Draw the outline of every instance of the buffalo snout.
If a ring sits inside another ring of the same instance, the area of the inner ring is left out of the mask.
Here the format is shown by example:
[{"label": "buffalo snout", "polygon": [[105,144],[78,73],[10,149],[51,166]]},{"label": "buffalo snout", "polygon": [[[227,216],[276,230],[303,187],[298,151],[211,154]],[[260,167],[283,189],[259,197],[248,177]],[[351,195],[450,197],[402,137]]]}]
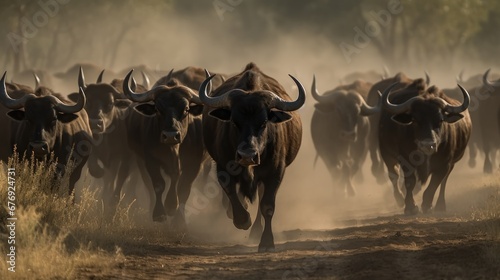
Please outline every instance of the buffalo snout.
[{"label": "buffalo snout", "polygon": [[420,151],[427,155],[431,155],[437,152],[437,145],[436,141],[429,140],[426,140],[422,141],[418,141],[417,144]]},{"label": "buffalo snout", "polygon": [[43,141],[37,141],[33,142],[30,142],[29,144],[29,148],[30,148],[33,153],[34,151],[35,156],[44,156],[48,154],[49,152],[49,148],[47,142]]},{"label": "buffalo snout", "polygon": [[250,149],[243,149],[245,150],[238,149],[236,153],[236,162],[243,166],[252,166],[259,165],[260,163],[260,155],[257,151]]},{"label": "buffalo snout", "polygon": [[104,121],[101,119],[91,119],[90,118],[89,123],[91,127],[92,132],[96,133],[100,133],[104,132]]},{"label": "buffalo snout", "polygon": [[171,145],[180,144],[181,140],[181,135],[179,131],[162,131],[160,140],[162,143]]}]

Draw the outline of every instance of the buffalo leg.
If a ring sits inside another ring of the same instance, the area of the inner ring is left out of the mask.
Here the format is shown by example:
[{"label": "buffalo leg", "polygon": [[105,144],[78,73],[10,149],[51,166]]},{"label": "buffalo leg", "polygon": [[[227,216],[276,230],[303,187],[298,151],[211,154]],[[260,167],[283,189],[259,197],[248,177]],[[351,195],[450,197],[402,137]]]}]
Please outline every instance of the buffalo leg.
[{"label": "buffalo leg", "polygon": [[260,210],[264,218],[265,223],[263,232],[261,238],[258,251],[261,252],[265,252],[274,251],[275,248],[274,243],[274,239],[272,229],[272,218],[274,214],[275,208],[275,200],[277,191],[281,182],[281,178],[283,177],[284,169],[279,173],[281,174],[276,174],[270,178],[263,180],[264,188],[264,192],[259,204]]},{"label": "buffalo leg", "polygon": [[437,202],[436,203],[435,210],[441,212],[445,212],[446,210],[445,196],[445,192],[447,181],[453,167],[452,167],[448,173],[443,179],[442,183],[441,184],[440,190]]},{"label": "buffalo leg", "polygon": [[218,179],[219,183],[225,192],[230,202],[232,210],[233,222],[236,228],[241,229],[247,230],[251,225],[251,219],[250,215],[246,209],[242,205],[237,193],[236,188],[236,181],[234,177],[229,175],[221,165],[218,165],[217,168]]},{"label": "buffalo leg", "polygon": [[153,188],[155,194],[155,198],[153,212],[153,221],[164,221],[166,217],[165,216],[165,210],[163,206],[162,200],[162,196],[165,189],[165,180],[162,175],[160,169],[160,163],[151,158],[145,160],[145,166],[148,174],[151,180]]},{"label": "buffalo leg", "polygon": [[181,175],[182,177],[181,167],[181,163],[179,159],[179,155],[176,151],[175,154],[177,161],[170,163],[164,164],[164,169],[171,179],[170,186],[165,199],[164,206],[168,216],[173,216],[177,211],[179,203],[178,198],[178,186]]},{"label": "buffalo leg", "polygon": [[181,175],[179,181],[178,188],[179,208],[175,215],[174,223],[179,229],[184,230],[187,228],[184,213],[185,215],[185,206],[190,195],[193,183],[201,168],[196,168],[192,165],[190,169],[188,166],[185,166]]},{"label": "buffalo leg", "polygon": [[468,163],[469,167],[474,168],[476,165],[477,149],[476,143],[470,143],[468,147],[469,149],[469,159]]},{"label": "buffalo leg", "polygon": [[350,197],[353,196],[355,196],[355,192],[353,187],[352,184],[352,167],[350,163],[344,163],[342,167],[342,175],[341,184],[345,186],[346,195]]},{"label": "buffalo leg", "polygon": [[[257,241],[261,237],[263,229],[262,222],[262,214],[260,208],[261,207],[258,207],[256,217],[251,229],[249,239],[253,241]],[[264,186],[260,183],[258,187],[259,201],[261,201],[263,196],[264,190]]]},{"label": "buffalo leg", "polygon": [[492,166],[491,157],[491,152],[490,148],[489,139],[485,139],[483,144],[483,148],[485,156],[483,170],[484,173],[492,173],[493,169]]},{"label": "buffalo leg", "polygon": [[404,213],[407,215],[413,215],[418,214],[418,206],[415,205],[415,203],[413,195],[413,190],[415,186],[416,182],[416,174],[413,172],[406,172],[404,173],[405,177],[404,180],[405,184],[406,192]]},{"label": "buffalo leg", "polygon": [[[434,198],[435,193],[440,184],[445,184],[445,180],[446,180],[449,173],[448,168],[445,169],[447,170],[439,170],[438,172],[434,172],[432,175],[430,182],[423,194],[422,208],[422,212],[427,213],[432,207],[432,205]],[[443,187],[440,188],[443,189]]]},{"label": "buffalo leg", "polygon": [[396,165],[396,162],[390,162],[390,163],[386,161],[386,165],[388,169],[388,172],[389,178],[393,186],[393,194],[396,201],[399,207],[403,207],[405,205],[404,201],[404,197],[399,187],[399,180],[400,174],[399,170]]}]

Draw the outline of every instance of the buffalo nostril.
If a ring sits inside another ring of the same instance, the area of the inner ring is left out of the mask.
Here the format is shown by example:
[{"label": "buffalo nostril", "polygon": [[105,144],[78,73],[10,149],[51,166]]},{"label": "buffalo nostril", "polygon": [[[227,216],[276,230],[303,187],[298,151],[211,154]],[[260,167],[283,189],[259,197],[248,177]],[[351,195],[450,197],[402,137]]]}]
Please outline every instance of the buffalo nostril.
[{"label": "buffalo nostril", "polygon": [[161,141],[164,143],[172,144],[176,144],[180,143],[181,139],[181,135],[179,131],[162,131],[161,136]]}]

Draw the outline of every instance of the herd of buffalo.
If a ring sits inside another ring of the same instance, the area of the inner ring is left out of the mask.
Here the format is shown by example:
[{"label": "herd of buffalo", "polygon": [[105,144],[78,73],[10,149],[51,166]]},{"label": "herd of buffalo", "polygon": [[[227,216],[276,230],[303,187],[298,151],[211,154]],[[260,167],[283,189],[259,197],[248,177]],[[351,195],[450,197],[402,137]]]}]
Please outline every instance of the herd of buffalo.
[{"label": "herd of buffalo", "polygon": [[[71,77],[57,77],[72,85],[73,93],[59,94],[52,90],[49,82],[35,74],[35,88],[15,81],[6,82],[6,72],[0,81],[0,125],[4,136],[0,137],[0,160],[6,162],[13,152],[40,160],[57,160],[59,174],[66,171],[65,166],[72,161],[68,193],[72,193],[83,171],[103,180],[102,198],[107,209],[113,210],[118,202],[126,180],[140,179],[150,192],[153,221],[163,221],[168,216],[173,216],[177,224],[185,226],[184,209],[197,176],[206,176],[214,165],[218,180],[225,194],[224,200],[228,215],[238,229],[249,229],[252,224],[246,203],[259,197],[259,213],[252,227],[251,236],[260,236],[259,252],[274,250],[274,241],[271,222],[275,209],[275,198],[287,168],[296,158],[302,142],[302,122],[298,111],[305,103],[308,93],[299,80],[290,75],[299,95],[294,101],[278,81],[262,72],[254,63],[249,63],[241,73],[234,75],[214,74],[195,66],[169,72],[150,87],[148,75],[142,72],[142,84],[136,83],[134,69],[109,83],[103,82],[103,70],[94,84],[86,81],[82,67]],[[327,166],[339,195],[355,196],[352,180],[369,154],[372,162],[371,171],[380,184],[390,180],[396,201],[408,215],[418,214],[419,210],[414,201],[414,188],[429,181],[424,191],[421,208],[422,212],[446,210],[445,195],[446,182],[455,165],[469,148],[469,166],[475,167],[478,150],[484,154],[484,173],[493,173],[497,149],[500,145],[500,85],[489,81],[489,69],[485,74],[474,76],[466,81],[459,75],[457,89],[442,89],[430,84],[430,78],[410,79],[402,73],[374,81],[359,74],[352,83],[339,86],[321,94],[318,90],[320,82],[313,79],[310,95],[315,101],[311,124],[312,140],[318,156]],[[433,200],[439,186],[439,195],[433,208]],[[169,188],[164,173],[171,179]]]}]

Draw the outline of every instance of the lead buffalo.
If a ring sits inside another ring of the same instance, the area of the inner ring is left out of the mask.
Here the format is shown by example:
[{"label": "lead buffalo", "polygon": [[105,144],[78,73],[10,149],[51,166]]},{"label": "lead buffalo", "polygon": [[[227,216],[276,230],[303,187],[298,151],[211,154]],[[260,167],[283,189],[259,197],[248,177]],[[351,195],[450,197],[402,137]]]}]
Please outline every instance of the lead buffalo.
[{"label": "lead buffalo", "polygon": [[407,87],[392,93],[391,89],[395,87],[396,83],[386,89],[382,96],[383,108],[381,115],[379,127],[379,134],[380,152],[389,172],[389,177],[393,185],[396,199],[402,202],[403,197],[399,190],[398,182],[401,170],[403,172],[406,191],[406,197],[404,198],[405,214],[416,214],[418,210],[413,198],[413,191],[417,180],[424,184],[431,175],[430,182],[423,195],[422,211],[427,213],[431,208],[436,189],[441,186],[435,209],[439,211],[445,211],[445,191],[447,180],[456,162],[462,158],[471,133],[471,121],[467,110],[470,98],[466,90],[460,86],[464,99],[462,103],[448,97],[435,86],[427,88],[422,79],[415,81]]},{"label": "lead buffalo", "polygon": [[231,202],[234,225],[240,229],[248,229],[252,224],[250,215],[242,205],[238,196],[236,185],[239,184],[241,193],[252,202],[255,198],[258,185],[264,189],[259,205],[260,211],[265,220],[265,226],[261,236],[259,247],[260,252],[274,250],[274,241],[271,222],[275,209],[275,197],[284,175],[286,167],[292,163],[300,149],[302,134],[302,127],[300,118],[296,111],[305,103],[305,90],[298,80],[291,76],[300,91],[297,101],[292,101],[281,85],[274,79],[266,75],[254,64],[250,63],[245,67],[244,71],[226,81],[209,96],[207,85],[214,76],[207,77],[201,86],[199,92],[201,101],[206,105],[203,114],[203,138],[207,150],[216,163],[219,182]]},{"label": "lead buffalo", "polygon": [[[6,91],[5,73],[0,81],[0,102],[6,107],[12,110],[7,115],[19,122],[16,130],[12,137],[12,143],[17,145],[17,151],[21,156],[25,153],[34,155],[37,160],[45,160],[52,152],[58,161],[59,171],[63,171],[70,159],[74,161],[75,165],[70,176],[69,193],[73,192],[75,184],[80,177],[82,169],[91,151],[91,145],[89,141],[92,135],[88,122],[87,114],[83,110],[86,99],[82,88],[79,92],[79,99],[77,103],[70,105],[62,97],[52,93],[48,94],[26,94],[18,99],[12,99]],[[51,90],[38,87],[37,91]]]},{"label": "lead buffalo", "polygon": [[370,83],[357,81],[349,85],[339,87],[320,95],[316,87],[316,80],[314,76],[311,90],[313,98],[317,101],[311,123],[311,130],[312,138],[317,154],[325,163],[331,176],[333,181],[339,180],[341,184],[341,191],[347,193],[350,197],[355,194],[351,181],[352,177],[358,172],[366,157],[368,142],[368,135],[370,127],[369,120],[365,117],[379,112],[380,107],[372,107],[366,104],[363,95],[366,96],[371,85]]},{"label": "lead buffalo", "polygon": [[[170,216],[176,214],[176,223],[185,226],[184,207],[189,196],[192,184],[199,172],[205,156],[201,135],[201,116],[203,105],[195,92],[174,79],[169,81],[164,85],[158,85],[143,93],[135,93],[129,86],[133,70],[128,73],[124,81],[123,88],[125,95],[133,101],[139,103],[131,108],[127,118],[127,124],[128,144],[138,159],[138,166],[147,187],[154,192],[155,196],[153,214],[153,220],[160,221],[165,220],[165,211]],[[161,199],[166,186],[162,171],[172,179],[164,203]]]}]

